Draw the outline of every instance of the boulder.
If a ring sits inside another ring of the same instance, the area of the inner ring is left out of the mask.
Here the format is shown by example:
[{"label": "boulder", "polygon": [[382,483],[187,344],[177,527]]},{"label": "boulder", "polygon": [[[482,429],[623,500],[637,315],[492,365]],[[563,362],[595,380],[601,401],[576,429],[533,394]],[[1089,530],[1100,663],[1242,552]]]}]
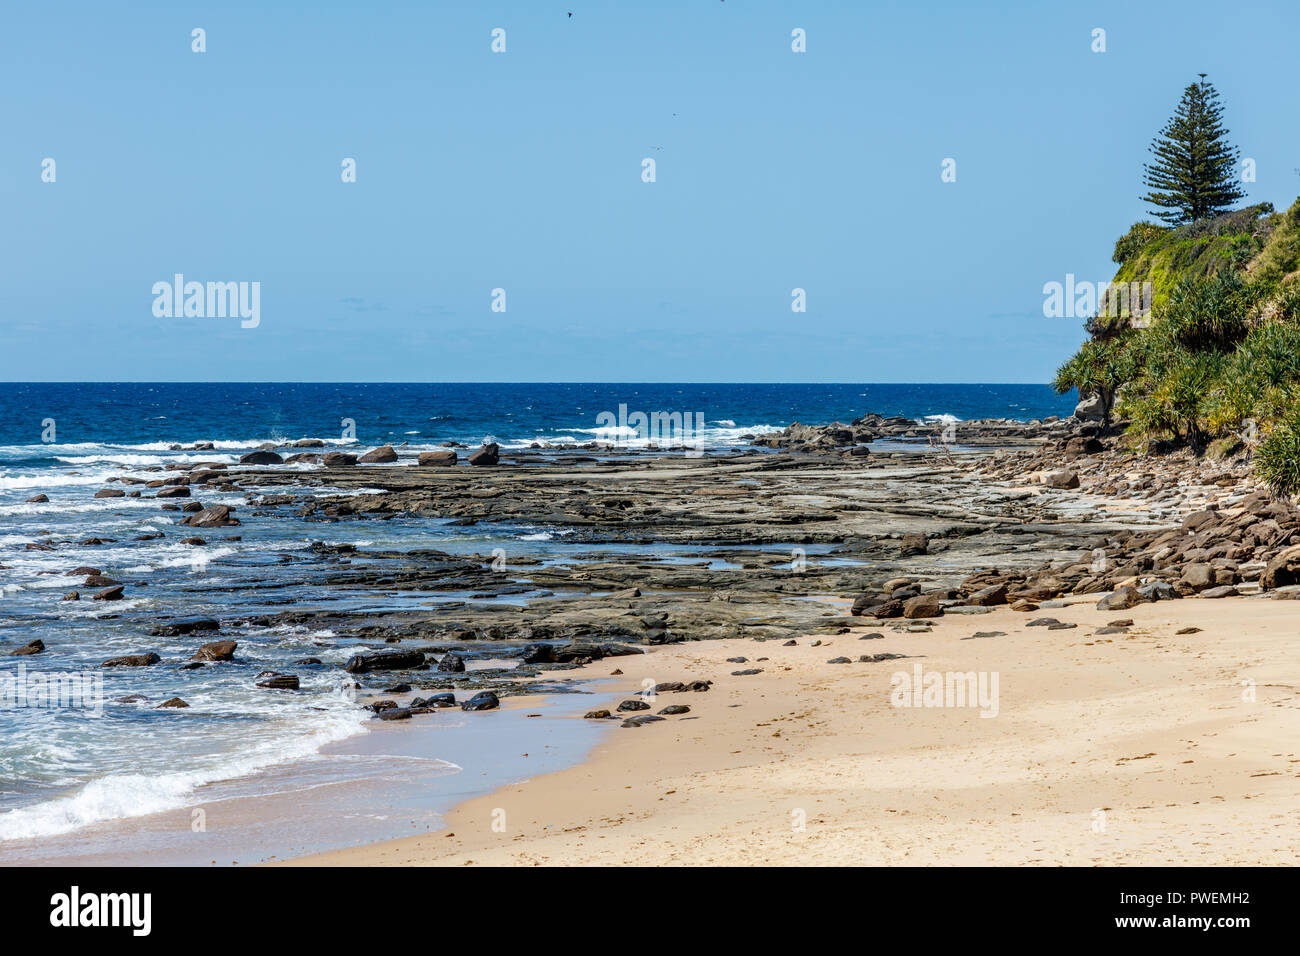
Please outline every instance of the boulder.
[{"label": "boulder", "polygon": [[220,625],[218,620],[214,618],[198,617],[192,617],[174,620],[162,625],[150,633],[154,636],[178,636],[201,631],[214,631],[219,629]]},{"label": "boulder", "polygon": [[357,464],[357,456],[341,452],[329,452],[324,455],[322,460],[325,467],[342,467],[353,466]]},{"label": "boulder", "polygon": [[362,673],[380,670],[398,670],[415,668],[425,663],[425,654],[417,651],[388,651],[390,652],[370,653],[353,655],[344,666],[345,671],[352,673]]},{"label": "boulder", "polygon": [[496,694],[490,691],[481,691],[467,701],[460,704],[463,711],[477,711],[495,709],[499,708],[499,699]]},{"label": "boulder", "polygon": [[895,599],[886,602],[874,608],[871,612],[874,617],[878,619],[885,619],[899,617],[903,615],[904,611],[904,601]]},{"label": "boulder", "polygon": [[470,465],[475,466],[494,466],[498,464],[499,458],[499,446],[495,443],[485,443],[477,450],[469,455],[468,460]]},{"label": "boulder", "polygon": [[523,648],[522,657],[523,662],[528,664],[541,663],[549,663],[555,660],[554,650],[551,645],[543,643],[530,643]]},{"label": "boulder", "polygon": [[237,648],[237,642],[229,640],[218,641],[206,643],[200,646],[191,659],[198,661],[231,661]]},{"label": "boulder", "polygon": [[45,644],[39,639],[35,639],[27,644],[10,652],[9,656],[27,656],[42,653],[45,649]]},{"label": "boulder", "polygon": [[114,658],[104,662],[101,666],[106,667],[131,666],[151,666],[158,663],[161,659],[158,654],[151,652],[143,654],[127,655]]},{"label": "boulder", "polygon": [[1260,579],[1260,587],[1267,590],[1300,583],[1300,545],[1293,545],[1282,550],[1269,561]]},{"label": "boulder", "polygon": [[1215,585],[1214,570],[1209,564],[1201,563],[1191,563],[1183,567],[1181,581],[1195,591],[1202,591]]},{"label": "boulder", "polygon": [[239,520],[231,517],[232,509],[225,505],[212,505],[184,519],[180,523],[187,526],[201,528],[214,528],[238,525]]},{"label": "boulder", "polygon": [[125,492],[117,489],[102,489],[94,494],[94,498],[118,498],[125,497]]},{"label": "boulder", "polygon": [[438,663],[437,667],[437,671],[443,673],[463,673],[467,669],[463,658],[455,652],[447,652]]},{"label": "boulder", "polygon": [[124,596],[123,591],[123,585],[116,585],[102,590],[93,595],[93,600],[102,601],[111,601],[122,600]]},{"label": "boulder", "polygon": [[1078,476],[1075,472],[1067,470],[1054,470],[1046,472],[1043,476],[1042,482],[1049,487],[1060,489],[1076,489],[1081,485]]},{"label": "boulder", "polygon": [[300,690],[299,679],[296,675],[273,673],[263,679],[258,681],[256,687],[270,689]]},{"label": "boulder", "polygon": [[932,618],[942,616],[943,609],[939,602],[939,596],[936,592],[917,596],[906,601],[903,606],[902,617],[910,619]]},{"label": "boulder", "polygon": [[972,606],[985,607],[1006,604],[1007,600],[1008,588],[1006,584],[996,584],[981,589],[971,594],[967,600],[967,604]]},{"label": "boulder", "polygon": [[1080,421],[1097,422],[1102,421],[1104,417],[1104,404],[1100,395],[1081,391],[1080,396],[1081,400],[1076,405],[1073,416]]},{"label": "boulder", "polygon": [[639,727],[651,723],[665,720],[665,718],[656,715],[648,714],[639,714],[623,721],[620,726],[625,728],[632,727]]},{"label": "boulder", "polygon": [[189,708],[190,705],[182,699],[178,697],[174,697],[165,701],[158,705],[158,708]]},{"label": "boulder", "polygon": [[418,455],[418,466],[431,467],[448,467],[457,465],[457,453],[453,450],[423,452]]},{"label": "boulder", "polygon": [[160,499],[167,498],[187,498],[191,496],[190,488],[186,486],[173,486],[163,488],[157,491],[155,497]]},{"label": "boulder", "polygon": [[43,494],[38,494],[26,500],[27,503],[45,503],[49,501],[47,495]]},{"label": "boulder", "polygon": [[1120,610],[1130,608],[1142,602],[1137,589],[1130,587],[1122,587],[1109,594],[1097,602],[1097,608],[1103,610]]},{"label": "boulder", "polygon": [[243,455],[239,460],[239,464],[252,465],[264,465],[281,464],[285,461],[280,455],[274,452],[262,450]]},{"label": "boulder", "polygon": [[357,461],[362,464],[389,463],[398,461],[398,456],[391,445],[383,445],[361,456]]},{"label": "boulder", "polygon": [[1064,444],[1062,449],[1067,457],[1077,457],[1099,453],[1104,450],[1104,446],[1097,438],[1078,436],[1067,440]]}]

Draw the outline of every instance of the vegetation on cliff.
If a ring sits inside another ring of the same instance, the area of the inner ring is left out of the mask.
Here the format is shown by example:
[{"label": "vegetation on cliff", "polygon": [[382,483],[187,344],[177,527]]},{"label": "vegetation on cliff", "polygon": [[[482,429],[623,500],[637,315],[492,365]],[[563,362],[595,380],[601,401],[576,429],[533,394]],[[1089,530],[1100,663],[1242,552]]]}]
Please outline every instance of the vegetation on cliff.
[{"label": "vegetation on cliff", "polygon": [[[1134,443],[1147,448],[1186,444],[1198,452],[1240,449],[1254,456],[1258,475],[1278,494],[1300,494],[1300,199],[1280,214],[1269,203],[1203,216],[1173,227],[1139,221],[1114,245],[1115,285],[1150,282],[1154,295],[1147,315],[1134,306],[1097,315],[1086,324],[1091,338],[1058,371],[1054,383],[1059,392],[1074,388],[1099,398],[1104,427],[1110,428],[1113,411]],[[1206,176],[1222,180],[1222,163],[1216,163]],[[1227,194],[1211,184],[1205,187],[1213,197]],[[1214,156],[1227,155],[1227,145],[1213,146]],[[1187,194],[1197,194],[1196,184],[1184,182]],[[1186,96],[1179,111],[1192,111]]]}]

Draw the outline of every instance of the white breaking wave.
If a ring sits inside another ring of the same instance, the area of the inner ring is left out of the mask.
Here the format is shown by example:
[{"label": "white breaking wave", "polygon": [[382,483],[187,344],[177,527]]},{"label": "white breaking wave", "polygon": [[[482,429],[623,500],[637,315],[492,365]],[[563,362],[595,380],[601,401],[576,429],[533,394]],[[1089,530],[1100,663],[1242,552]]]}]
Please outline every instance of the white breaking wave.
[{"label": "white breaking wave", "polygon": [[314,755],[322,746],[361,732],[367,715],[340,696],[335,708],[312,718],[309,726],[232,754],[206,767],[155,775],[116,773],[89,782],[77,793],[0,814],[0,840],[43,838],[68,832],[102,821],[143,816],[184,807],[193,802],[192,794],[199,786],[251,774],[271,766]]}]

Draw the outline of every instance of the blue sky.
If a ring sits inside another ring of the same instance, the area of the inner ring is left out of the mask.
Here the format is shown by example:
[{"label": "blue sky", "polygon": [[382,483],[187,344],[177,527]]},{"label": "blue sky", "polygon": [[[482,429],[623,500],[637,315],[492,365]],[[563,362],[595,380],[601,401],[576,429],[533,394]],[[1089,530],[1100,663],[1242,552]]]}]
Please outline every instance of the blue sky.
[{"label": "blue sky", "polygon": [[[1300,192],[1300,90],[1293,75],[1300,6],[1293,2],[998,2],[996,12],[961,3],[594,2],[522,3],[45,3],[8,6],[0,35],[5,134],[0,140],[2,380],[1043,382],[1083,337],[1079,319],[1044,319],[1042,285],[1070,274],[1106,281],[1114,239],[1146,214],[1138,196],[1147,146],[1197,72],[1207,72],[1222,94],[1233,142],[1259,165],[1248,199],[1287,207]],[[154,317],[152,286],[180,271],[188,280],[261,282],[261,321]],[[356,158],[357,183],[340,182],[343,158]],[[807,290],[807,313],[791,313],[793,288]],[[940,182],[943,158],[957,160],[957,182]],[[657,160],[657,182],[641,182],[642,158]],[[506,53],[491,53],[491,30],[506,29]],[[791,52],[792,29],[807,31],[807,53]],[[192,28],[205,29],[207,53],[191,52]],[[506,289],[507,312],[490,310],[492,289]],[[1091,52],[1093,28],[1106,29],[1106,53]],[[41,182],[43,158],[56,160],[56,183]]]}]

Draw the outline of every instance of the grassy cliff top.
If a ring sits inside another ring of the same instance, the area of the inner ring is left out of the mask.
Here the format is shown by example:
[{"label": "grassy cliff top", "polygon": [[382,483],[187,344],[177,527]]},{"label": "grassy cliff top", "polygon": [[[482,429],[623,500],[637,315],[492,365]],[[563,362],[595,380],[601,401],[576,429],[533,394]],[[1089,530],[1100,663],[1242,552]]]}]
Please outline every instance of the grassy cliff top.
[{"label": "grassy cliff top", "polygon": [[[1203,279],[1222,273],[1244,270],[1248,278],[1278,287],[1300,282],[1300,198],[1285,213],[1278,213],[1267,202],[1180,227],[1163,227],[1150,222],[1138,222],[1116,242],[1112,259],[1120,265],[1112,283],[1117,284],[1152,282],[1156,309],[1166,302],[1172,289],[1184,278]],[[1097,321],[1112,327],[1127,325],[1131,316],[1126,308],[1115,316]]]}]

